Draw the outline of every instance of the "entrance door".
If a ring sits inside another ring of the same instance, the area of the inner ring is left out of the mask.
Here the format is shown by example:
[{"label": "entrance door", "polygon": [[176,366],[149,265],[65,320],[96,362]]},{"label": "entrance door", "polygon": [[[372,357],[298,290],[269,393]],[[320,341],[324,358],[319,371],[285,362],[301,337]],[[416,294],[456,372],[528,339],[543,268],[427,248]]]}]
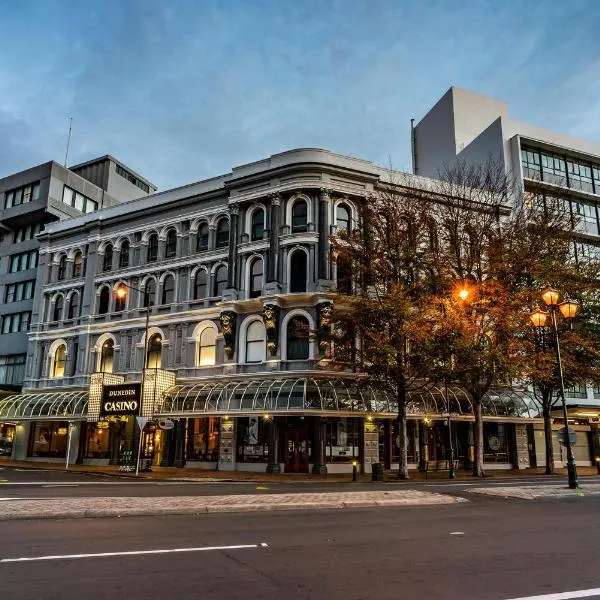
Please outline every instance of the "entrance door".
[{"label": "entrance door", "polygon": [[308,436],[308,431],[305,427],[300,429],[290,429],[286,431],[285,462],[285,472],[300,473],[304,473],[308,472],[310,450]]}]

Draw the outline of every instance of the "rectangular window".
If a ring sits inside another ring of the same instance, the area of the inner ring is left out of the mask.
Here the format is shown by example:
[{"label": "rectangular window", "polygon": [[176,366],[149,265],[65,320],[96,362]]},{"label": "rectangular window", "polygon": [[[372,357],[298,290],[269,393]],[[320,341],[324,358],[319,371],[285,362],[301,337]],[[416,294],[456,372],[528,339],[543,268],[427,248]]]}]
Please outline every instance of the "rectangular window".
[{"label": "rectangular window", "polygon": [[553,184],[566,186],[567,181],[566,176],[566,165],[563,158],[554,154],[546,152],[541,152],[542,180]]},{"label": "rectangular window", "polygon": [[593,193],[592,172],[591,166],[572,161],[567,161],[568,172],[569,176],[569,187]]},{"label": "rectangular window", "polygon": [[19,301],[32,299],[33,295],[34,285],[34,280],[30,280],[28,281],[7,285],[5,289],[5,303],[19,302]]},{"label": "rectangular window", "polygon": [[264,420],[255,415],[251,417],[243,417],[237,419],[237,454],[236,458],[238,462],[258,463],[263,462],[268,462],[268,443],[267,426]]},{"label": "rectangular window", "polygon": [[187,460],[212,461],[218,461],[218,441],[219,435],[218,431],[219,423],[219,419],[214,417],[202,418],[204,417],[199,417],[188,420],[187,455]]},{"label": "rectangular window", "polygon": [[352,462],[352,460],[359,456],[360,448],[359,438],[360,420],[358,419],[342,417],[342,418],[329,419],[326,423],[326,462]]},{"label": "rectangular window", "polygon": [[25,332],[28,330],[31,316],[31,311],[26,311],[24,312],[4,315],[2,319],[2,333],[6,334],[9,333]]},{"label": "rectangular window", "polygon": [[33,250],[17,254],[10,256],[10,266],[9,271],[12,273],[26,270],[28,269],[37,267],[37,263],[38,255],[37,250]]},{"label": "rectangular window", "polygon": [[567,398],[583,399],[587,398],[587,390],[585,385],[576,385],[571,387],[565,388],[565,394]]},{"label": "rectangular window", "polygon": [[22,384],[25,373],[26,354],[18,354],[16,355],[10,355],[0,356],[0,384],[7,385],[18,385]]},{"label": "rectangular window", "polygon": [[83,213],[88,213],[96,211],[98,208],[98,203],[82,194],[72,189],[65,185],[63,191],[63,203],[73,207]]},{"label": "rectangular window", "polygon": [[42,457],[65,458],[66,456],[69,423],[65,421],[63,422],[35,422],[32,427],[28,455],[34,457]]},{"label": "rectangular window", "polygon": [[541,175],[540,156],[538,151],[527,147],[522,147],[521,154],[524,177],[537,180],[541,180]]},{"label": "rectangular window", "polygon": [[8,208],[22,204],[28,203],[32,200],[37,200],[39,197],[39,190],[40,186],[39,181],[35,183],[26,185],[6,192],[5,195],[5,208]]},{"label": "rectangular window", "polygon": [[571,205],[575,222],[575,230],[592,235],[598,235],[600,231],[599,226],[596,209],[595,205],[572,201]]}]

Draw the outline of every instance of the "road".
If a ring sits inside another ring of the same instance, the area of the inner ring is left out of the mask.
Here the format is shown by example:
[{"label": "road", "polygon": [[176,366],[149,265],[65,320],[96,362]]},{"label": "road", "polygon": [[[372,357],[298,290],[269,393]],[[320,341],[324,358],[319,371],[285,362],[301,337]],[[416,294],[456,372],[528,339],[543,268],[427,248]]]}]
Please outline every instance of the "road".
[{"label": "road", "polygon": [[[595,498],[548,502],[503,501],[489,498],[464,504],[433,507],[244,514],[2,522],[0,529],[0,586],[3,598],[65,600],[174,598],[181,599],[357,599],[503,600],[600,587],[597,524],[600,518],[600,502]],[[10,559],[50,556],[54,559],[14,562]],[[585,596],[552,596],[553,600]],[[93,556],[72,558],[73,553]],[[149,550],[165,552],[144,555]]]}]

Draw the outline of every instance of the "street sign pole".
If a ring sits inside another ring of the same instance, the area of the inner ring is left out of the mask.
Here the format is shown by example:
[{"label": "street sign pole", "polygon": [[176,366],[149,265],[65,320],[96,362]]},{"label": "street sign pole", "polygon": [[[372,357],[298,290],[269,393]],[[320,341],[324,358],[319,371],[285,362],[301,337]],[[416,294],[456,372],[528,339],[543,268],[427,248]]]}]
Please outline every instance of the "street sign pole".
[{"label": "street sign pole", "polygon": [[143,437],[143,430],[149,419],[148,417],[141,417],[139,416],[135,418],[140,430],[139,435],[139,440],[137,456],[136,463],[136,468],[135,475],[138,476],[139,474],[139,470],[141,454],[142,445]]},{"label": "street sign pole", "polygon": [[65,470],[68,470],[69,468],[70,457],[71,443],[73,424],[74,423],[70,422],[68,424],[68,437],[67,446],[66,463]]}]

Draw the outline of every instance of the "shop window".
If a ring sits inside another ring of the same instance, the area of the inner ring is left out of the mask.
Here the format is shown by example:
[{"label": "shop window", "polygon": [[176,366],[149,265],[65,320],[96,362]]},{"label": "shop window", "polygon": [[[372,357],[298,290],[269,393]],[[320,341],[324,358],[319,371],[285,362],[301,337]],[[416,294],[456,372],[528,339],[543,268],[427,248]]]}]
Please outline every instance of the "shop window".
[{"label": "shop window", "polygon": [[14,425],[9,425],[0,423],[0,457],[5,457],[3,458],[11,457],[12,453],[14,438],[16,429]]},{"label": "shop window", "polygon": [[218,223],[216,231],[216,248],[223,248],[228,246],[229,240],[229,223],[227,219],[223,218]]},{"label": "shop window", "polygon": [[144,308],[152,307],[155,303],[156,291],[156,283],[154,279],[149,279],[145,285],[143,303]]},{"label": "shop window", "polygon": [[262,322],[257,320],[249,324],[246,331],[246,337],[245,360],[246,363],[258,363],[265,360],[266,348],[266,336],[265,327]]},{"label": "shop window", "polygon": [[484,440],[484,462],[494,462],[511,463],[508,435],[508,429],[512,426],[508,424],[484,422],[483,426]]},{"label": "shop window", "polygon": [[194,300],[200,300],[206,298],[207,294],[207,272],[203,269],[199,269],[195,275],[194,286]]},{"label": "shop window", "polygon": [[28,455],[32,457],[41,457],[66,458],[66,454],[68,439],[68,431],[69,423],[60,421],[62,422],[36,422],[32,423],[29,450]]},{"label": "shop window", "polygon": [[250,268],[250,282],[249,298],[255,298],[262,296],[263,278],[263,262],[261,258],[257,258],[252,261]]},{"label": "shop window", "polygon": [[297,200],[294,204],[292,208],[292,233],[306,232],[308,225],[308,206],[305,200]]},{"label": "shop window", "polygon": [[343,230],[350,231],[351,213],[349,207],[345,204],[338,204],[336,211],[336,219],[337,231],[339,232]]},{"label": "shop window", "polygon": [[206,418],[198,417],[199,418],[188,419],[187,460],[207,461],[214,462],[218,460],[219,420],[217,417],[210,417]]},{"label": "shop window", "polygon": [[65,374],[67,353],[67,349],[65,344],[61,344],[55,351],[53,359],[52,371],[51,378],[62,378]]},{"label": "shop window", "polygon": [[81,252],[77,252],[74,257],[73,266],[73,277],[81,277],[83,274],[83,257]]},{"label": "shop window", "polygon": [[65,255],[64,255],[60,257],[58,268],[58,272],[57,276],[59,281],[65,279],[66,275],[67,259]]},{"label": "shop window", "polygon": [[147,361],[146,366],[149,370],[153,368],[156,369],[161,368],[162,350],[162,336],[159,334],[155,334],[150,337],[148,344],[147,351]]},{"label": "shop window", "polygon": [[305,360],[309,358],[309,325],[308,321],[305,317],[295,316],[290,319],[287,326],[287,360]]},{"label": "shop window", "polygon": [[103,343],[101,348],[100,365],[99,372],[106,373],[112,373],[114,364],[114,342],[112,339],[108,339]]},{"label": "shop window", "polygon": [[197,242],[197,246],[196,248],[197,252],[207,251],[209,246],[209,228],[207,223],[201,223],[198,229]]},{"label": "shop window", "polygon": [[213,328],[210,324],[200,331],[198,342],[198,353],[197,366],[211,366],[216,364],[216,337],[217,333],[214,327]]},{"label": "shop window", "polygon": [[268,462],[268,427],[266,422],[257,416],[237,419],[237,444],[236,460],[240,462],[253,463]]},{"label": "shop window", "polygon": [[157,261],[158,257],[158,251],[159,243],[157,234],[153,234],[149,236],[148,247],[147,262],[153,262]]},{"label": "shop window", "polygon": [[263,209],[259,208],[252,213],[251,226],[251,240],[254,241],[258,240],[262,240],[264,236],[264,226],[265,214]]},{"label": "shop window", "polygon": [[[85,458],[107,459],[111,457],[110,447],[111,433],[108,422],[100,422],[97,427],[90,424],[88,424],[87,431],[87,437],[85,453]],[[117,426],[119,426],[121,422],[117,422]]]},{"label": "shop window", "polygon": [[175,281],[173,275],[168,275],[163,279],[162,300],[162,305],[174,303],[175,299]]},{"label": "shop window", "polygon": [[107,245],[105,248],[103,262],[103,271],[111,271],[113,263],[113,249],[112,245]]},{"label": "shop window", "polygon": [[308,258],[306,252],[300,249],[295,249],[290,256],[290,293],[299,293],[307,291],[307,262]]},{"label": "shop window", "polygon": [[110,291],[108,286],[103,286],[100,291],[99,297],[98,314],[102,315],[108,313],[109,309],[110,301]]},{"label": "shop window", "polygon": [[217,268],[214,274],[214,290],[213,297],[221,297],[223,294],[227,286],[227,267],[222,265]]},{"label": "shop window", "polygon": [[130,262],[130,243],[127,241],[123,241],[120,251],[119,264],[119,268],[125,268],[129,266]]},{"label": "shop window", "polygon": [[176,256],[177,250],[177,234],[175,230],[171,229],[167,234],[165,250],[165,258],[172,258]]},{"label": "shop window", "polygon": [[326,423],[326,462],[346,463],[351,462],[360,456],[359,449],[360,443],[359,428],[361,424],[360,419],[350,418],[345,418],[329,419]]},{"label": "shop window", "polygon": [[70,297],[69,303],[68,316],[69,319],[76,319],[79,315],[79,293],[74,291]]},{"label": "shop window", "polygon": [[53,321],[61,321],[63,316],[64,301],[64,297],[60,294],[56,296],[54,305],[53,316]]}]

